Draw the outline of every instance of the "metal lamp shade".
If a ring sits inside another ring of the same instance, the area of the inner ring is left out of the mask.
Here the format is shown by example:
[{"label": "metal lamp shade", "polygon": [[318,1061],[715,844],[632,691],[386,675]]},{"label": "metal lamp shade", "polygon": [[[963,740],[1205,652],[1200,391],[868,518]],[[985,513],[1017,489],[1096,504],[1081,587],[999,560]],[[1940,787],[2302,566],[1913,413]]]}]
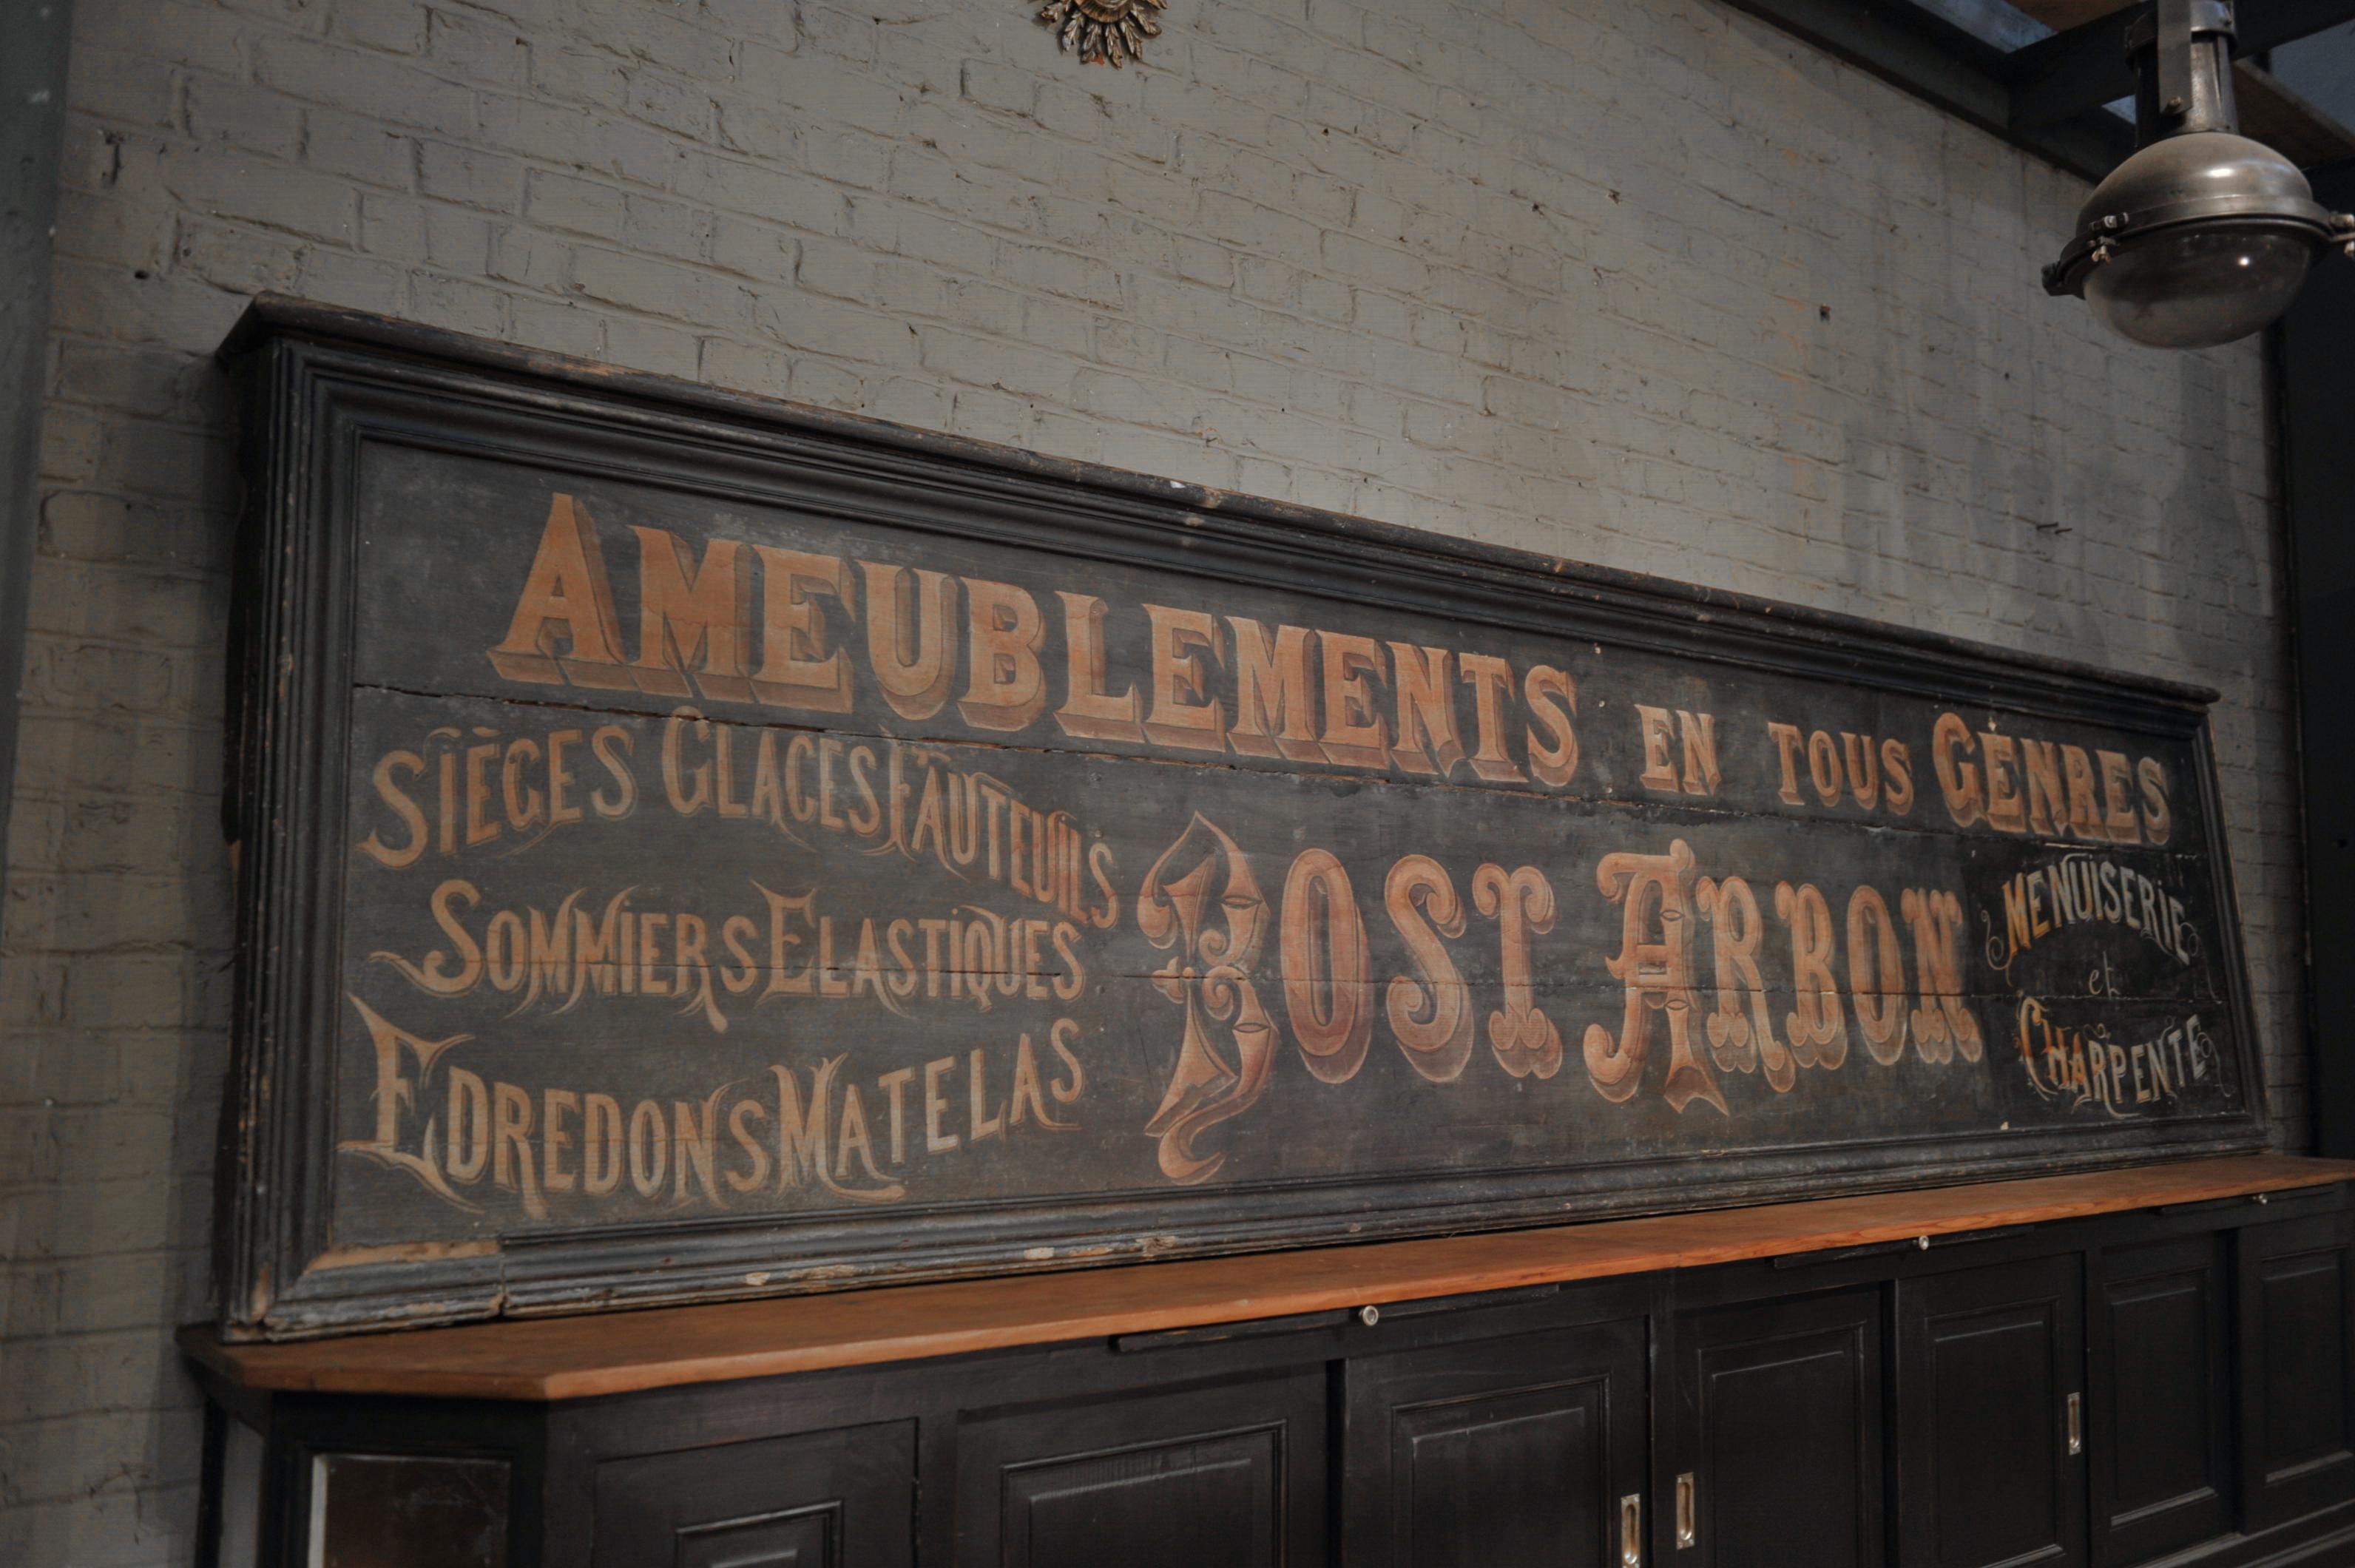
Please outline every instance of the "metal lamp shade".
[{"label": "metal lamp shade", "polygon": [[2315,203],[2307,180],[2285,156],[2255,142],[2227,132],[2200,132],[2169,137],[2137,150],[2102,182],[2080,211],[2077,234],[2045,277],[2049,292],[2083,295],[2105,323],[2132,341],[2158,347],[2201,347],[2232,341],[2271,325],[2293,301],[2318,249],[2355,239],[2349,219]]}]

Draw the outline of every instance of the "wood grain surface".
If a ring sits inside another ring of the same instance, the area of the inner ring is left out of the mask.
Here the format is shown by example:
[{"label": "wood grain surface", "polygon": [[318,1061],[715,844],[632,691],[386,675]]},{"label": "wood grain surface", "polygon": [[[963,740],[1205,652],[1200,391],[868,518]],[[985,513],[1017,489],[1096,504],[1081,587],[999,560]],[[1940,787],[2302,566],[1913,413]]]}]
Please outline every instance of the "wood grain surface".
[{"label": "wood grain surface", "polygon": [[956,1282],[567,1318],[517,1320],[289,1344],[229,1344],[201,1325],[183,1331],[184,1351],[242,1389],[265,1391],[553,1401],[1205,1325],[1732,1262],[2321,1186],[2355,1179],[2355,1162],[2254,1155],[2127,1169],[1522,1231],[1111,1268],[1089,1273]]},{"label": "wood grain surface", "polygon": [[229,1338],[262,1339],[1389,1241],[2254,1153],[2265,1142],[2203,692],[1402,529],[553,362],[392,323],[267,305],[242,369],[254,433],[236,608],[231,817],[242,851],[235,1068],[222,1160],[221,1304]]}]

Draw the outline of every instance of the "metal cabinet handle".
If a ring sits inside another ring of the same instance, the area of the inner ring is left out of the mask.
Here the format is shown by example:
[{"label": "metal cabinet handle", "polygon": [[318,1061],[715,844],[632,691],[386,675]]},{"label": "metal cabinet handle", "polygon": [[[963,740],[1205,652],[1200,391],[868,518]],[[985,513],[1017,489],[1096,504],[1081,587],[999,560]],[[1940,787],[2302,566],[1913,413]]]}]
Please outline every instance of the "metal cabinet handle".
[{"label": "metal cabinet handle", "polygon": [[1697,1543],[1696,1507],[1696,1479],[1694,1472],[1685,1472],[1677,1477],[1675,1497],[1675,1523],[1676,1545],[1680,1550],[1690,1548]]},{"label": "metal cabinet handle", "polygon": [[1643,1568],[1642,1503],[1640,1494],[1629,1494],[1620,1499],[1620,1568]]},{"label": "metal cabinet handle", "polygon": [[2083,1435],[2081,1393],[2072,1392],[2066,1396],[2067,1451],[2071,1456],[2083,1453]]}]

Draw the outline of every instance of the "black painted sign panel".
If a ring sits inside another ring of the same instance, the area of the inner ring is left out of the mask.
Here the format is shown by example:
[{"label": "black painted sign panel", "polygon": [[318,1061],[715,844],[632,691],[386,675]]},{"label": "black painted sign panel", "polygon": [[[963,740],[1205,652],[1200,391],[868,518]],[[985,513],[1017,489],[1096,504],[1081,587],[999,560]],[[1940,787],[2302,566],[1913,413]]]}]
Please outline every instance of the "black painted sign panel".
[{"label": "black painted sign panel", "polygon": [[2200,693],[833,416],[610,375],[365,318],[276,306],[243,333],[252,454],[232,814],[243,846],[238,1086],[225,1157],[230,1326],[272,1333],[730,1295],[1518,1223],[2117,1163],[2260,1144],[2243,980]]}]

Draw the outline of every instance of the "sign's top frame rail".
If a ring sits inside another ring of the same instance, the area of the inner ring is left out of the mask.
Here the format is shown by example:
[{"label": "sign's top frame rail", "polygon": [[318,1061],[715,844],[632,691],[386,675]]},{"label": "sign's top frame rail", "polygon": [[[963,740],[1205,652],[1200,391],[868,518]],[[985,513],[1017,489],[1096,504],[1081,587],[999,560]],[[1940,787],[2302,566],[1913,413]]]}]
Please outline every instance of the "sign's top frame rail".
[{"label": "sign's top frame rail", "polygon": [[1959,674],[1993,684],[2029,679],[2062,696],[2098,687],[2103,694],[2199,714],[2222,699],[2212,687],[2051,656],[1733,591],[1688,584],[1649,574],[1169,479],[762,395],[730,390],[661,374],[617,369],[587,360],[361,312],[266,293],[255,299],[217,353],[232,367],[267,341],[291,338],[382,350],[474,371],[526,378],[611,399],[625,398],[671,414],[702,418],[1004,474],[1034,487],[1042,482],[1071,488],[1072,498],[1119,499],[1165,515],[1189,514],[1206,530],[1265,522],[1348,541],[1357,547],[1444,570],[1468,568],[1550,583],[1562,597],[1670,611],[1725,635],[1750,634],[1836,646],[1862,643],[1883,667],[1895,644],[1935,667],[1949,687]]}]

